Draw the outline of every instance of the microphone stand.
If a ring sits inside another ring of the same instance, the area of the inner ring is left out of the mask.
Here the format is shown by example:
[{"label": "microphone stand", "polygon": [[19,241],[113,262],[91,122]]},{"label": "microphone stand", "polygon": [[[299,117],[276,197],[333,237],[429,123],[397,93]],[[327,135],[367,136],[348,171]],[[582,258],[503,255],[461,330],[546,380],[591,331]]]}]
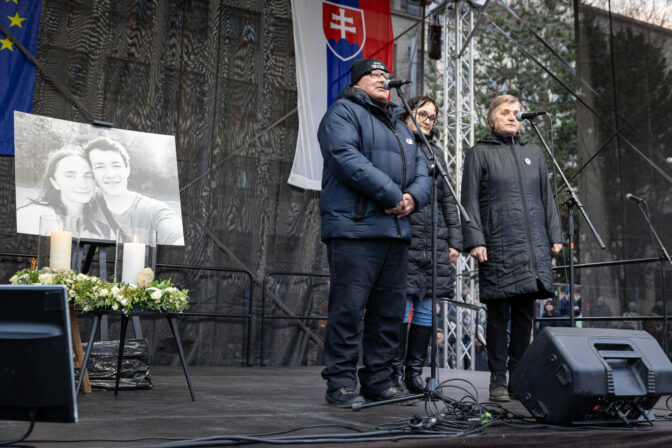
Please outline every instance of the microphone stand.
[{"label": "microphone stand", "polygon": [[[646,211],[643,206],[647,202],[643,201],[637,201],[638,207],[649,227],[651,233],[658,245],[665,259],[672,265],[672,259],[665,246],[651,222],[648,212],[648,206]],[[669,356],[668,345],[668,327],[667,302],[663,293],[663,312],[664,316],[663,325],[663,347],[665,354]],[[661,272],[661,283],[664,292],[665,290],[665,268],[663,265]]]},{"label": "microphone stand", "polygon": [[607,248],[588,216],[582,203],[581,203],[553,154],[543,138],[532,117],[528,121],[541,141],[545,149],[561,177],[570,196],[562,205],[567,205],[568,211],[569,254],[570,276],[569,280],[570,288],[570,327],[575,327],[575,315],[574,311],[575,301],[575,285],[574,250],[574,206],[578,207],[601,249]]},{"label": "microphone stand", "polygon": [[432,149],[410,108],[400,86],[395,86],[396,92],[403,104],[405,110],[411,118],[422,141],[420,148],[427,160],[430,174],[432,178],[431,211],[432,227],[432,259],[431,296],[432,306],[431,362],[430,360],[431,374],[427,381],[425,392],[420,394],[412,394],[402,397],[363,404],[359,403],[352,405],[352,411],[383,405],[415,400],[423,398],[427,400],[440,399],[437,392],[438,384],[436,373],[437,369],[436,360],[438,349],[436,337],[437,330],[436,303],[437,253],[438,197],[438,175],[443,180],[450,190],[461,214],[462,220],[466,223],[470,222],[467,212],[457,200],[457,196],[451,184],[451,179],[441,164],[437,162]]}]

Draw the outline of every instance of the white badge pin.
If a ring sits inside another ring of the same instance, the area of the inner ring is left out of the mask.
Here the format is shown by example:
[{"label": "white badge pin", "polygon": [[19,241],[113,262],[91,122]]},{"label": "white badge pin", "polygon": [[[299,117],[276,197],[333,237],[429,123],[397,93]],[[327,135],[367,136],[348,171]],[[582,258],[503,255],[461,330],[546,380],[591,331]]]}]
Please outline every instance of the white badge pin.
[{"label": "white badge pin", "polygon": [[529,158],[525,158],[524,161],[527,165],[531,165],[532,162],[531,161]]},{"label": "white badge pin", "polygon": [[409,137],[406,138],[406,143],[410,145],[411,144],[413,144],[413,140]]}]

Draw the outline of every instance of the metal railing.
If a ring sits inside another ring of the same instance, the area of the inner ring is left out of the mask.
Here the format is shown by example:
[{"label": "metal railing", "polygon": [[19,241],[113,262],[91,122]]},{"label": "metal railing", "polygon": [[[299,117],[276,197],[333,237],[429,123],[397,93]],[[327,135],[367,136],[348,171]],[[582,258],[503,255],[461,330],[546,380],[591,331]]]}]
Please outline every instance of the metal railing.
[{"label": "metal railing", "polygon": [[287,309],[282,310],[286,313],[283,315],[266,315],[266,298],[268,287],[268,282],[272,277],[277,276],[313,277],[324,278],[330,278],[330,274],[298,272],[276,272],[269,272],[264,278],[263,284],[260,329],[260,359],[259,363],[261,366],[265,366],[264,342],[266,319],[312,320],[327,320],[327,316],[319,315],[291,315]]}]

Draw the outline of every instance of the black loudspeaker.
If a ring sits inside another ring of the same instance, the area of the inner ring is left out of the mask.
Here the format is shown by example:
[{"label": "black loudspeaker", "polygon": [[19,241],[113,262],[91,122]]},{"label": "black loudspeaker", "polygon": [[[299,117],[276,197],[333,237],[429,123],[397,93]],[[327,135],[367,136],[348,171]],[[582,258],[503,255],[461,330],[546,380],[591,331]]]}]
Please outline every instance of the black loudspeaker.
[{"label": "black loudspeaker", "polygon": [[652,408],[662,395],[672,394],[672,365],[654,338],[644,331],[586,328],[546,327],[535,339],[519,362],[511,379],[511,384],[516,396],[538,422],[554,424],[582,424],[629,423],[653,420]]},{"label": "black loudspeaker", "polygon": [[428,57],[432,59],[437,60],[441,59],[441,50],[442,42],[441,38],[442,32],[442,26],[437,22],[433,22],[429,27],[429,33]]}]

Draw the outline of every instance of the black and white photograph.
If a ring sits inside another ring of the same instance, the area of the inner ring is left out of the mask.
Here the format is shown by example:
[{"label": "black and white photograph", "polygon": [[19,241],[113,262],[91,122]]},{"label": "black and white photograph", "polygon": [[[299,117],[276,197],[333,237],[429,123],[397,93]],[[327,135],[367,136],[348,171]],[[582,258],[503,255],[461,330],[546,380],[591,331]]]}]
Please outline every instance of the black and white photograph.
[{"label": "black and white photograph", "polygon": [[65,215],[80,218],[80,239],[94,241],[111,241],[116,239],[117,229],[141,229],[156,230],[158,245],[184,245],[176,154],[175,137],[171,136],[100,127],[19,112],[15,112],[15,167],[17,232],[38,235],[41,215]]}]

